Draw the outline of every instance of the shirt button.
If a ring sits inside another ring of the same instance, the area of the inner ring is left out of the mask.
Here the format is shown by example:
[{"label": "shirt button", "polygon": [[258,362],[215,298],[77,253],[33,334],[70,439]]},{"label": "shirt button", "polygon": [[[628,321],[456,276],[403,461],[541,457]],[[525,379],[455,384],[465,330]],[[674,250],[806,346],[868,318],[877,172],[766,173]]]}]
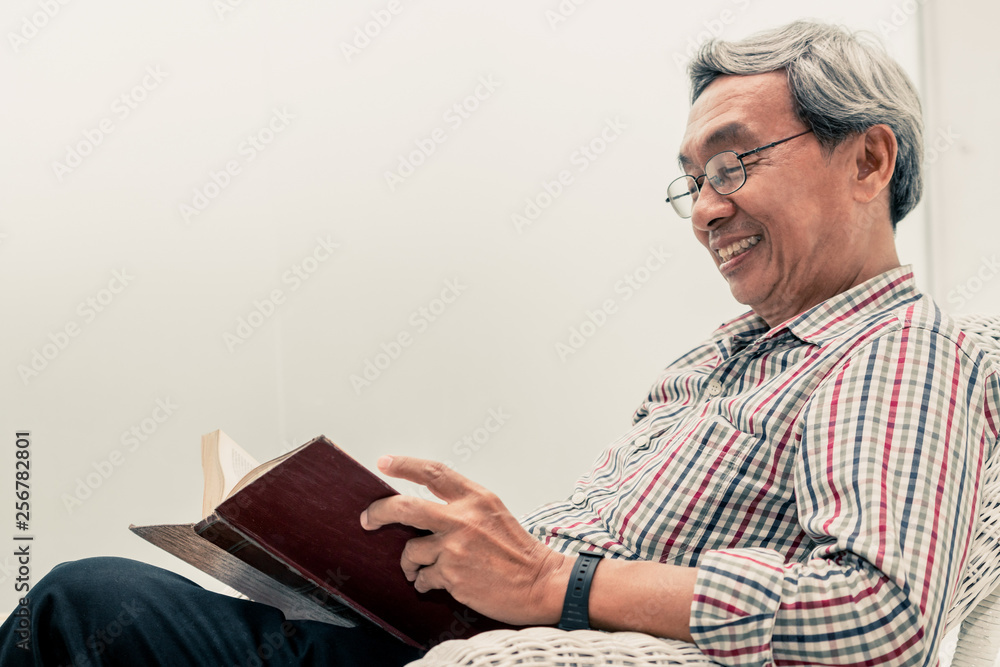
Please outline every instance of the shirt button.
[{"label": "shirt button", "polygon": [[585,493],[581,491],[576,491],[572,496],[572,501],[574,504],[581,505],[586,501],[587,497]]},{"label": "shirt button", "polygon": [[644,448],[648,446],[650,439],[647,434],[642,434],[635,439],[634,443],[637,448]]},{"label": "shirt button", "polygon": [[712,380],[709,384],[707,390],[709,395],[714,397],[719,395],[722,391],[722,387],[721,383],[716,380]]}]

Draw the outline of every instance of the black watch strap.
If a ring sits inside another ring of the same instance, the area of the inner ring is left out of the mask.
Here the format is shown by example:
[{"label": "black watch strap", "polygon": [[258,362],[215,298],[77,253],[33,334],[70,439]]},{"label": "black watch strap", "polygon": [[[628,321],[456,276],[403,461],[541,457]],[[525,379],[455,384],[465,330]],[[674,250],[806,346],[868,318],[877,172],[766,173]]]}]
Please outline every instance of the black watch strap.
[{"label": "black watch strap", "polygon": [[589,629],[589,596],[592,580],[597,566],[603,557],[599,554],[591,552],[580,552],[577,558],[567,588],[561,617],[558,628],[564,630]]}]

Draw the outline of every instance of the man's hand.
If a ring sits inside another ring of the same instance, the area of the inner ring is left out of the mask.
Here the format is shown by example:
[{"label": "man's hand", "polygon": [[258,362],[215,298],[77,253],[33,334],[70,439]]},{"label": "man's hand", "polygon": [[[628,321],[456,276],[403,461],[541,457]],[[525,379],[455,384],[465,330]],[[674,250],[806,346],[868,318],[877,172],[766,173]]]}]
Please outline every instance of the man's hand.
[{"label": "man's hand", "polygon": [[432,531],[429,535],[408,540],[400,562],[405,575],[420,592],[445,588],[455,599],[492,618],[513,624],[555,625],[558,621],[572,565],[572,559],[544,546],[525,531],[496,495],[438,462],[408,457],[383,457],[378,460],[378,469],[390,476],[405,479],[425,486],[446,504],[441,504],[410,496],[396,495],[373,502],[361,515],[362,526],[370,531],[394,522]]}]

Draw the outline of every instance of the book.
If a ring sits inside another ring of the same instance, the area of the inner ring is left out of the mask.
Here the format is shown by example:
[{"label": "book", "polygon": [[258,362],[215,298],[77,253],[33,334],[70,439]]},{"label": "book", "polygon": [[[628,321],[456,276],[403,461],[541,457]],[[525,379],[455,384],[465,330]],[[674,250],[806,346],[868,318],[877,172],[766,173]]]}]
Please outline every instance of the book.
[{"label": "book", "polygon": [[202,437],[202,456],[205,479],[202,521],[188,524],[129,526],[134,533],[203,571],[252,600],[278,607],[288,619],[307,619],[348,626],[371,621],[410,645],[427,648],[447,639],[466,637],[487,630],[512,627],[474,612],[441,589],[419,594],[402,572],[399,560],[407,540],[428,533],[399,523],[368,532],[360,526],[360,513],[374,501],[398,492],[323,435],[278,458],[260,465],[222,431]]}]

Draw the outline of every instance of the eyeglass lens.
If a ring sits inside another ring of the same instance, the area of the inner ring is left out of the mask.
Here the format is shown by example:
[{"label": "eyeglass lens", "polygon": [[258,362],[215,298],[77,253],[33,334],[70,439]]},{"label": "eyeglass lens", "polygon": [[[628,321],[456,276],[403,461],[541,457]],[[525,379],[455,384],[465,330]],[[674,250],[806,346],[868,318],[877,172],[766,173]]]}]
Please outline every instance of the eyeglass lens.
[{"label": "eyeglass lens", "polygon": [[[743,166],[736,153],[731,151],[726,151],[716,155],[706,163],[704,177],[717,192],[722,195],[731,194],[740,188],[745,182],[745,172]],[[699,196],[699,185],[694,177],[687,175],[674,180],[668,187],[668,197],[675,211],[683,218],[688,218],[692,215],[693,207]]]}]

